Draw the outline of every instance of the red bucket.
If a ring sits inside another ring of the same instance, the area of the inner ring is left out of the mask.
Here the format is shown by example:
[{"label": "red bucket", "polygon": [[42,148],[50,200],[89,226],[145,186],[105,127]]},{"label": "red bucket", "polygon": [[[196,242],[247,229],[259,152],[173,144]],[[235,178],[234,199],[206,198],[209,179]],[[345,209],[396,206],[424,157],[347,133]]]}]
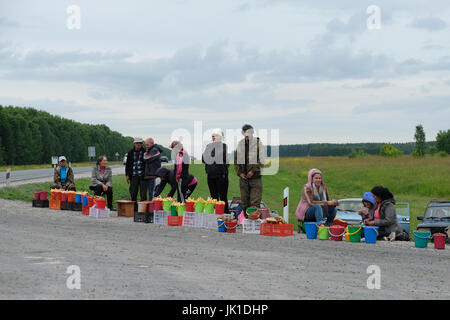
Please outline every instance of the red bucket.
[{"label": "red bucket", "polygon": [[40,194],[39,199],[42,200],[48,200],[48,192],[46,191],[40,191]]},{"label": "red bucket", "polygon": [[70,192],[68,193],[67,194],[67,201],[70,202],[75,202],[75,194],[74,192]]},{"label": "red bucket", "polygon": [[446,235],[441,233],[437,233],[433,235],[434,241],[434,245],[435,249],[445,249],[445,247]]},{"label": "red bucket", "polygon": [[238,220],[233,220],[235,221],[230,221],[226,222],[226,225],[227,233],[236,233],[237,221]]},{"label": "red bucket", "polygon": [[163,201],[161,200],[154,200],[155,206],[154,205],[154,210],[158,210],[159,211],[163,210]]},{"label": "red bucket", "polygon": [[153,201],[148,201],[148,212],[150,213],[154,213],[155,207],[155,202]]},{"label": "red bucket", "polygon": [[61,197],[61,201],[63,202],[67,202],[68,198],[68,196],[66,192],[62,192]]},{"label": "red bucket", "polygon": [[219,215],[223,215],[224,214],[225,204],[215,204],[215,214]]},{"label": "red bucket", "polygon": [[98,209],[105,209],[106,204],[106,200],[102,199],[98,199],[94,202],[96,203]]},{"label": "red bucket", "polygon": [[88,196],[88,207],[90,207],[94,206],[95,203],[94,198],[95,197],[92,197]]},{"label": "red bucket", "polygon": [[191,201],[189,201],[185,203],[186,205],[186,212],[195,212],[194,205],[195,207],[195,202]]},{"label": "red bucket", "polygon": [[35,191],[34,194],[34,200],[40,200],[40,195],[41,191]]},{"label": "red bucket", "polygon": [[332,241],[342,241],[344,233],[345,233],[345,227],[341,225],[333,225],[329,228],[329,232]]},{"label": "red bucket", "polygon": [[333,221],[333,224],[331,225],[336,226],[343,226],[345,229],[348,225],[348,223],[344,221],[337,218],[336,217]]}]

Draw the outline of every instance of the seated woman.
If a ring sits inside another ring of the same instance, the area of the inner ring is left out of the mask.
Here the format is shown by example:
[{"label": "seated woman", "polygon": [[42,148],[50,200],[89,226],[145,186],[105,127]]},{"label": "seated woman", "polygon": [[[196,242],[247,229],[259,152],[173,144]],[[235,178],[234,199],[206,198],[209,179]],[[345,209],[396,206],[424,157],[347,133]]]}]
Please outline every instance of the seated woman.
[{"label": "seated woman", "polygon": [[409,241],[409,234],[402,228],[397,219],[395,205],[396,201],[394,196],[388,189],[381,186],[376,186],[371,191],[376,203],[373,218],[369,218],[363,221],[365,225],[374,226],[379,226],[379,238],[385,240],[393,241],[394,240]]},{"label": "seated woman", "polygon": [[321,171],[317,169],[311,169],[308,174],[308,183],[304,185],[301,196],[301,200],[298,205],[296,212],[296,216],[299,221],[312,222],[317,222],[322,226],[331,226],[335,217],[337,212],[336,206],[340,204],[336,201],[331,201],[328,192],[327,188],[323,180]]},{"label": "seated woman", "polygon": [[[166,168],[162,167],[157,170],[156,173],[157,176],[160,177],[161,181],[159,185],[155,187],[154,197],[158,197],[161,194],[167,183],[170,183],[171,189],[166,197],[173,197],[178,188],[178,184],[176,181],[176,177],[175,170],[170,170]],[[193,175],[189,174],[187,178],[187,189],[183,196],[185,200],[192,194],[195,189],[197,185],[197,179]]]},{"label": "seated woman", "polygon": [[55,168],[54,173],[54,182],[51,186],[51,189],[62,189],[68,191],[76,191],[74,180],[74,174],[72,168],[67,165],[67,160],[65,156],[59,156],[59,165]]},{"label": "seated woman", "polygon": [[93,190],[96,196],[100,196],[105,193],[107,197],[107,205],[110,210],[113,210],[113,201],[112,178],[112,169],[108,166],[108,162],[107,157],[103,155],[98,158],[96,164],[92,170],[90,190]]}]

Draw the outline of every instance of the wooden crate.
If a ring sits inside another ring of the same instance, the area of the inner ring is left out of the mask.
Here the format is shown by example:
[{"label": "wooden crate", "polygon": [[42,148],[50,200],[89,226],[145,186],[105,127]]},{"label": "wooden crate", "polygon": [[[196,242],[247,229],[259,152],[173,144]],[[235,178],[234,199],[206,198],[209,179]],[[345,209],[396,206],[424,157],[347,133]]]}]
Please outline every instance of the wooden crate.
[{"label": "wooden crate", "polygon": [[135,201],[123,200],[118,200],[116,201],[117,205],[117,212],[118,216],[130,217],[134,217],[134,211]]}]

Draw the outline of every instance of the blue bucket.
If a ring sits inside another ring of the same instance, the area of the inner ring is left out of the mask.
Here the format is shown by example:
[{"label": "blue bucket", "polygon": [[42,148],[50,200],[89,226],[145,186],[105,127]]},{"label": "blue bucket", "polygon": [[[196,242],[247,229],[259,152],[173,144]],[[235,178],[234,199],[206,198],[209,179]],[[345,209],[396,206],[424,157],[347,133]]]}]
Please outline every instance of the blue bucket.
[{"label": "blue bucket", "polygon": [[75,197],[75,203],[81,203],[81,194],[77,194],[76,192]]},{"label": "blue bucket", "polygon": [[227,232],[226,225],[225,221],[221,220],[217,220],[218,230],[220,232]]},{"label": "blue bucket", "polygon": [[376,243],[376,239],[377,241],[379,227],[377,226],[364,226],[364,232],[365,242],[369,244],[373,244]]},{"label": "blue bucket", "polygon": [[317,238],[318,228],[318,223],[316,222],[304,222],[304,225],[307,239],[315,239]]},{"label": "blue bucket", "polygon": [[87,196],[83,196],[82,201],[82,205],[84,206],[88,206],[88,200]]}]

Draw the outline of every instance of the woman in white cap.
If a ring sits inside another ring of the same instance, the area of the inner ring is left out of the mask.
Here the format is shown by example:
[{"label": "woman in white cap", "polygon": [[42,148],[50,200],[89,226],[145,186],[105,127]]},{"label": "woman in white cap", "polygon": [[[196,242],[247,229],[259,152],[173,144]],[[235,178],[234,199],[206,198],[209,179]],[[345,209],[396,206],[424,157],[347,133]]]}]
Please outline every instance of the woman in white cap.
[{"label": "woman in white cap", "polygon": [[74,174],[72,168],[67,165],[67,160],[65,156],[60,156],[58,160],[59,160],[59,165],[55,168],[54,173],[54,182],[51,186],[51,189],[60,189],[72,191],[76,191],[74,180]]},{"label": "woman in white cap", "polygon": [[228,177],[228,173],[229,165],[227,159],[227,145],[223,142],[224,138],[222,130],[218,129],[214,129],[212,132],[212,143],[207,145],[203,154],[202,159],[203,163],[205,163],[205,171],[207,175],[207,180],[211,198],[223,201],[225,202],[225,213],[229,213],[228,200],[227,198],[229,182]]}]

